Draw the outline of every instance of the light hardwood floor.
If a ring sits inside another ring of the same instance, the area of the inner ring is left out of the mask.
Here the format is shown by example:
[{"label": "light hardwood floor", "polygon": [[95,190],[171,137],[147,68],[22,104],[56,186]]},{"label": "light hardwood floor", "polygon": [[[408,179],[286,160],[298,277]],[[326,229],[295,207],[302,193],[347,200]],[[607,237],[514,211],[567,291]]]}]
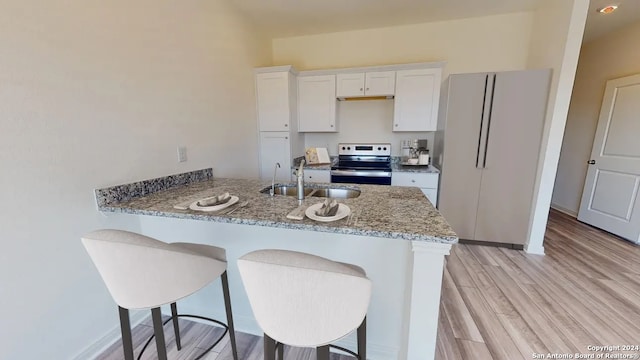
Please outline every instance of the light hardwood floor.
[{"label": "light hardwood floor", "polygon": [[[444,275],[439,323],[436,360],[460,359],[503,359],[507,360],[532,359],[534,353],[581,354],[599,354],[588,350],[589,345],[640,345],[640,248],[607,233],[580,223],[568,216],[552,210],[545,241],[546,256],[529,255],[521,251],[500,248],[459,244],[453,247],[452,254],[448,257]],[[222,330],[181,319],[183,351],[177,352],[170,324],[165,329],[169,359],[194,359]],[[258,360],[263,358],[261,337],[237,333],[240,360]],[[149,323],[142,323],[134,329],[134,344],[138,353],[142,344],[153,332]],[[227,338],[203,359],[210,360],[232,359]],[[311,360],[316,358],[312,349],[287,348],[286,360]],[[117,342],[97,358],[103,360],[122,359],[122,346]],[[152,342],[151,348],[146,351],[144,359],[154,359],[155,346]],[[344,360],[353,358],[332,354],[332,360]]]},{"label": "light hardwood floor", "polygon": [[503,359],[507,360],[532,359],[533,353],[582,354],[599,354],[588,349],[588,345],[640,345],[640,248],[605,232],[581,223],[562,213],[552,210],[544,244],[546,256],[529,255],[524,252],[500,248],[466,245],[455,246],[447,261],[444,277],[438,334],[437,360],[460,359]]}]

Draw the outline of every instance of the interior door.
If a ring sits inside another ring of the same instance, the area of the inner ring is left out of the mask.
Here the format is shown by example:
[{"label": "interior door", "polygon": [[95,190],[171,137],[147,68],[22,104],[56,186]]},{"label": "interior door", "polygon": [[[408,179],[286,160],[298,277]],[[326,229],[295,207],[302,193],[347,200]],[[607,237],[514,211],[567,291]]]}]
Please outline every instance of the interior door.
[{"label": "interior door", "polygon": [[578,218],[579,220],[610,232],[636,243],[640,243],[640,203],[639,198],[640,176],[640,74],[608,81],[606,87],[586,178]]}]

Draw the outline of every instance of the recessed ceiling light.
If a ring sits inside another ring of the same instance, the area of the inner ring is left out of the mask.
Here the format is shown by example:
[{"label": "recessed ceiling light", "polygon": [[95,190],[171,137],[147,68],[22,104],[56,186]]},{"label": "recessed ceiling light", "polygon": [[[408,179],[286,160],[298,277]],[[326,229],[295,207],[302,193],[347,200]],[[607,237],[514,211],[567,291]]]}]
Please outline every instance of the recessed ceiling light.
[{"label": "recessed ceiling light", "polygon": [[605,7],[604,7],[597,10],[599,12],[603,14],[609,14],[615,11],[618,7],[617,5],[610,5]]}]

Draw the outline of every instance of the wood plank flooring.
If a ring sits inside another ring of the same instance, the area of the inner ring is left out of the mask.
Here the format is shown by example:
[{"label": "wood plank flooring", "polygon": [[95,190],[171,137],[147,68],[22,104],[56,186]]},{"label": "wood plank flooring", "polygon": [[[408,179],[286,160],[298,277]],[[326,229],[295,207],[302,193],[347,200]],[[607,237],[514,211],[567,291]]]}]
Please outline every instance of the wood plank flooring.
[{"label": "wood plank flooring", "polygon": [[[545,240],[546,256],[529,255],[521,251],[473,245],[455,245],[448,259],[444,275],[438,331],[436,360],[461,359],[486,360],[493,359],[506,360],[533,359],[533,353],[572,354],[598,354],[587,349],[587,345],[640,345],[640,248],[607,233],[583,224],[568,216],[552,210]],[[194,359],[221,333],[220,329],[180,319],[183,349],[178,353],[170,324],[165,329],[169,359],[183,360]],[[237,332],[239,358],[243,360],[262,360],[262,338]],[[149,322],[138,325],[133,331],[136,355],[153,331]],[[209,360],[232,359],[227,337],[202,359]],[[315,360],[315,352],[311,349],[287,348],[285,359],[290,360]],[[99,356],[99,360],[122,360],[122,347],[118,341]],[[155,346],[153,342],[142,359],[155,359]],[[354,358],[332,354],[332,360],[345,360]],[[612,350],[613,354],[626,352]]]},{"label": "wood plank flooring", "polygon": [[[456,245],[447,260],[443,285],[443,294],[441,302],[436,360],[460,359],[503,359],[507,360],[532,359],[534,354],[599,354],[588,349],[588,345],[640,345],[640,247],[600,230],[581,223],[565,214],[552,210],[545,239],[546,256],[529,255],[523,252],[501,248],[467,245]],[[611,351],[611,354],[634,354],[640,351]]]}]

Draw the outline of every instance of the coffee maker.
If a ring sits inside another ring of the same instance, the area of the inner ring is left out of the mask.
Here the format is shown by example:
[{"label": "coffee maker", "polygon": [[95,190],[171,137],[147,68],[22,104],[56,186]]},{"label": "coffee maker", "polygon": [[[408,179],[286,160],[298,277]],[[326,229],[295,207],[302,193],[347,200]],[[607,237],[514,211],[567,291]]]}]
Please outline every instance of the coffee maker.
[{"label": "coffee maker", "polygon": [[412,139],[411,141],[410,139],[409,150],[409,158],[412,159],[417,159],[420,155],[420,153],[424,151],[428,151],[427,148],[427,139]]}]

